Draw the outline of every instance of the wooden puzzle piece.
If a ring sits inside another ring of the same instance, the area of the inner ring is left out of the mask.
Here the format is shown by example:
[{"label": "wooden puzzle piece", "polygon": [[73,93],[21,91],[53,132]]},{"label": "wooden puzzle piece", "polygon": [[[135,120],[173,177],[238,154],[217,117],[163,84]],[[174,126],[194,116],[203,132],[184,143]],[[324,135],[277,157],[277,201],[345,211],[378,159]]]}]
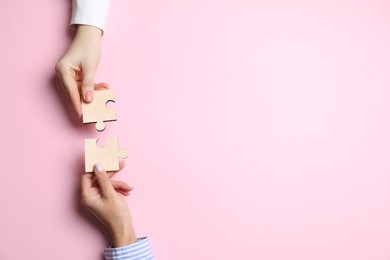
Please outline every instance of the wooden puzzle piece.
[{"label": "wooden puzzle piece", "polygon": [[106,104],[111,101],[115,103],[115,99],[113,90],[109,89],[110,90],[100,90],[94,92],[94,98],[93,102],[89,103],[82,102],[83,119],[83,123],[96,123],[96,129],[99,131],[103,131],[105,128],[105,122],[112,121],[116,121],[116,113],[115,109],[111,109],[106,106]]},{"label": "wooden puzzle piece", "polygon": [[85,139],[85,172],[94,172],[94,164],[98,163],[102,164],[106,171],[115,171],[119,170],[119,158],[125,159],[128,155],[128,152],[125,150],[119,150],[118,138],[107,138],[105,147],[101,147],[97,146],[98,139]]}]

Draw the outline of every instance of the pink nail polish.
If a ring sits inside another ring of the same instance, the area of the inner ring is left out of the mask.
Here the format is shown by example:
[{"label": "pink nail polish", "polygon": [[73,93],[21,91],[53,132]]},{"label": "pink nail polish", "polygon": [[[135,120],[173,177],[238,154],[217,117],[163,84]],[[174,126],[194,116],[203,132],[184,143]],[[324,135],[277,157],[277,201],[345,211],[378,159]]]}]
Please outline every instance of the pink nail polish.
[{"label": "pink nail polish", "polygon": [[104,167],[99,163],[98,162],[95,166],[96,171],[99,173],[103,172],[104,171]]},{"label": "pink nail polish", "polygon": [[85,101],[89,103],[93,101],[93,92],[89,91],[88,90],[85,94]]}]

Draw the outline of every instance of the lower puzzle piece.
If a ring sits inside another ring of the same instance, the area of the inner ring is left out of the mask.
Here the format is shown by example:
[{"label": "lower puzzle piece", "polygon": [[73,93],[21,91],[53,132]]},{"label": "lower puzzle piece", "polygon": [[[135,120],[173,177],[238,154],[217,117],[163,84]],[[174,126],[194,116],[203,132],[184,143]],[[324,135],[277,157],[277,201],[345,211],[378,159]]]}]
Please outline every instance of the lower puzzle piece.
[{"label": "lower puzzle piece", "polygon": [[89,103],[82,102],[83,123],[96,123],[96,129],[99,131],[103,131],[105,128],[105,122],[110,121],[116,121],[116,113],[115,109],[107,108],[106,104],[110,101],[115,101],[114,92],[110,89],[108,90],[99,90],[94,92],[94,98],[93,102]]},{"label": "lower puzzle piece", "polygon": [[105,147],[101,147],[97,146],[98,139],[85,139],[85,172],[93,172],[95,164],[98,163],[102,164],[106,171],[115,171],[119,170],[119,158],[127,158],[128,154],[127,150],[119,150],[118,138],[107,138]]}]

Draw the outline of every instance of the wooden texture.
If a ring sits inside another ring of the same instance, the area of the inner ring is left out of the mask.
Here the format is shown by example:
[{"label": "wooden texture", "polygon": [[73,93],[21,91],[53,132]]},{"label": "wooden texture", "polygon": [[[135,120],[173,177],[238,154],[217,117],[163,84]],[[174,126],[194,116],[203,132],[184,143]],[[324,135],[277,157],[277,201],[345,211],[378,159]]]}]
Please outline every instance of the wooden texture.
[{"label": "wooden texture", "polygon": [[114,91],[110,89],[108,90],[100,90],[94,92],[94,98],[93,102],[89,103],[82,102],[83,119],[83,123],[96,123],[96,129],[99,131],[103,131],[105,128],[105,122],[112,121],[116,121],[116,110],[112,108],[108,108],[106,105],[109,101],[115,102]]},{"label": "wooden texture", "polygon": [[105,147],[101,147],[97,146],[98,139],[85,139],[85,172],[93,172],[94,164],[98,163],[102,164],[106,171],[115,171],[119,170],[119,162],[120,158],[124,159],[128,156],[128,152],[125,150],[119,150],[119,144],[117,138],[107,138]]}]

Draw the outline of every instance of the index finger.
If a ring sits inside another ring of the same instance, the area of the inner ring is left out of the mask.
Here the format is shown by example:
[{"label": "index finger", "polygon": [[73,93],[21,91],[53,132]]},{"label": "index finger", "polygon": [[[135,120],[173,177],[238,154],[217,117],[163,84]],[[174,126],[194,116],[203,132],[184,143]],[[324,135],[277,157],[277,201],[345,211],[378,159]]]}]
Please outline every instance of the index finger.
[{"label": "index finger", "polygon": [[55,68],[57,75],[60,80],[61,84],[67,95],[71,100],[73,106],[77,113],[80,119],[82,113],[81,110],[81,104],[79,91],[78,87],[77,82],[78,71],[77,68],[72,68],[72,66],[68,66],[66,62],[60,62],[62,61],[58,62]]},{"label": "index finger", "polygon": [[83,173],[81,176],[81,187],[82,191],[84,191],[92,187],[94,183],[93,178],[93,173]]},{"label": "index finger", "polygon": [[64,86],[68,93],[72,104],[79,118],[80,118],[82,114],[80,94],[76,80],[67,76],[66,76],[62,78],[62,83],[63,81]]}]

